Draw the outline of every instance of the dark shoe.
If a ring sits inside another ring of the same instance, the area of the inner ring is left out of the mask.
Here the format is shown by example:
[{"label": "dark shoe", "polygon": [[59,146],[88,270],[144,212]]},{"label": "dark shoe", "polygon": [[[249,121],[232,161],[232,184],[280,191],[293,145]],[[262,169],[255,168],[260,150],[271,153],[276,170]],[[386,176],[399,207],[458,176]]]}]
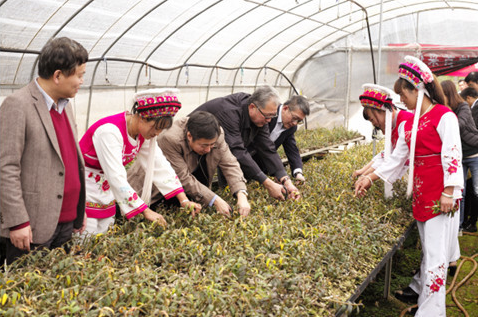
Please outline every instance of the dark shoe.
[{"label": "dark shoe", "polygon": [[454,277],[456,273],[457,267],[456,265],[452,266],[449,266],[448,269],[449,272],[447,273],[452,277]]},{"label": "dark shoe", "polygon": [[477,228],[476,223],[474,224],[470,224],[463,229],[464,232],[473,232],[471,233],[477,232]]},{"label": "dark shoe", "polygon": [[395,298],[403,302],[410,303],[417,303],[419,295],[414,290],[409,287],[404,288],[406,289],[396,291],[395,294]]}]

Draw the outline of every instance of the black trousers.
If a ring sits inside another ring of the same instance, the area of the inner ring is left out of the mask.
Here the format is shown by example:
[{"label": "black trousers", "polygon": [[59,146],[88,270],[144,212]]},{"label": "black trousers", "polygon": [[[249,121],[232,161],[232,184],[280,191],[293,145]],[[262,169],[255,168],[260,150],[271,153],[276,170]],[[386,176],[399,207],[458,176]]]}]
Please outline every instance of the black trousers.
[{"label": "black trousers", "polygon": [[[71,239],[73,230],[73,220],[72,222],[62,223],[58,224],[52,237],[46,242],[42,244],[30,244],[30,251],[37,251],[43,248],[52,249],[59,247],[61,247]],[[6,258],[7,264],[10,264],[18,258],[30,252],[23,250],[19,249],[13,245],[10,239],[6,239]],[[64,248],[69,249],[68,246]]]},{"label": "black trousers", "polygon": [[466,227],[467,225],[474,224],[476,225],[478,217],[478,199],[473,190],[473,185],[472,180],[470,177],[467,181],[467,185],[466,186],[467,190],[466,192],[465,199],[464,216],[463,227]]}]

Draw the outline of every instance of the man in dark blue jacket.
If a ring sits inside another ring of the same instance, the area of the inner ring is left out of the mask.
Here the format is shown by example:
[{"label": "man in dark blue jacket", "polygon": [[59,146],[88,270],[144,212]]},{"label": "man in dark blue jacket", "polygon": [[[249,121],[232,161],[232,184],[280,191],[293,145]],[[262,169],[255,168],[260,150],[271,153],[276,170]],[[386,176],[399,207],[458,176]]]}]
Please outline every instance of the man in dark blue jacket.
[{"label": "man in dark blue jacket", "polygon": [[[306,97],[295,95],[278,108],[277,113],[277,117],[273,118],[269,124],[270,138],[274,143],[277,150],[282,145],[285,153],[288,159],[292,174],[297,181],[301,182],[305,182],[305,178],[302,169],[303,165],[299,150],[297,146],[294,133],[297,131],[297,125],[301,123],[310,113],[310,107]],[[254,159],[265,173],[267,173],[267,169],[263,161],[260,156],[254,155]]]},{"label": "man in dark blue jacket", "polygon": [[[286,188],[290,198],[299,199],[300,193],[290,180],[273,143],[270,137],[268,123],[277,116],[277,109],[280,103],[277,91],[269,86],[260,86],[252,95],[245,93],[237,93],[214,99],[207,102],[198,107],[195,111],[206,111],[215,115],[225,132],[225,139],[232,153],[237,159],[246,178],[255,180],[262,184],[268,191],[270,196],[283,201]],[[253,159],[251,155],[252,150],[261,157],[270,175],[274,176],[280,183],[270,180]]]}]

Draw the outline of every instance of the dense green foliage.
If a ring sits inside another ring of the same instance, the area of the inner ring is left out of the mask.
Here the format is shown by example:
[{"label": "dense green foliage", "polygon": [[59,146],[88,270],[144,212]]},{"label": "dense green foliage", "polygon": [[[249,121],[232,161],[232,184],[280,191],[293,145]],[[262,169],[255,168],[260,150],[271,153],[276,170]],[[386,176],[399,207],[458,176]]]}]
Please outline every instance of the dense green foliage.
[{"label": "dense green foliage", "polygon": [[[301,153],[304,153],[313,150],[318,149],[336,144],[362,136],[358,131],[352,131],[348,130],[341,126],[332,129],[320,128],[309,130],[302,129],[297,131],[295,134],[297,145]],[[277,150],[281,157],[285,157],[284,152],[282,146]]]},{"label": "dense green foliage", "polygon": [[[386,202],[382,199],[382,183],[375,183],[365,199],[353,198],[351,173],[372,157],[372,146],[359,146],[319,161],[312,159],[303,166],[309,182],[300,188],[305,198],[299,201],[275,202],[258,183],[248,184],[252,209],[251,215],[244,220],[236,215],[228,220],[209,209],[193,219],[183,210],[161,210],[170,225],[165,229],[136,217],[133,221],[122,221],[106,234],[94,237],[79,250],[66,254],[60,249],[44,254],[31,254],[4,271],[0,277],[0,314],[10,316],[103,316],[331,316],[353,293],[412,221],[410,203],[404,199],[402,184],[398,197]],[[232,202],[231,194],[226,191],[225,197]]]}]

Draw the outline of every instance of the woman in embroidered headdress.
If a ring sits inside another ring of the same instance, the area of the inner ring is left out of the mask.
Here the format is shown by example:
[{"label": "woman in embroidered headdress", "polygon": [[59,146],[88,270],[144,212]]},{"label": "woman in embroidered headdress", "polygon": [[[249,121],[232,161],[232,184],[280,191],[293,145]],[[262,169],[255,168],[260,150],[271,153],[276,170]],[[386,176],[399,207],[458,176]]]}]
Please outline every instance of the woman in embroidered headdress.
[{"label": "woman in embroidered headdress", "polygon": [[[385,87],[373,84],[364,84],[362,87],[364,91],[359,98],[364,109],[364,117],[372,123],[374,127],[380,129],[385,136],[385,149],[374,157],[369,163],[362,168],[357,170],[353,174],[354,177],[358,176],[360,178],[364,177],[369,178],[368,174],[372,173],[378,167],[388,158],[395,147],[398,139],[398,131],[405,121],[413,117],[413,113],[399,109],[393,104],[392,91]],[[386,183],[385,186],[385,197],[391,196],[391,185]],[[400,177],[404,174],[408,168],[408,164],[399,171]]]},{"label": "woman in embroidered headdress", "polygon": [[[117,203],[124,217],[129,219],[141,213],[150,221],[157,221],[164,226],[168,225],[163,216],[148,207],[153,182],[166,199],[176,197],[183,207],[193,209],[193,215],[201,210],[201,205],[188,200],[177,176],[155,141],[156,136],[163,130],[171,127],[174,115],[180,110],[181,104],[176,97],[178,89],[155,89],[138,92],[135,96],[135,102],[131,113],[124,112],[101,119],[92,125],[86,132],[80,142],[80,146],[85,160],[86,172],[86,204],[87,226],[85,232],[92,234],[103,233],[107,231],[109,226],[114,223],[114,219]],[[127,181],[127,168],[137,159],[146,172],[143,195],[141,199]]]},{"label": "woman in embroidered headdress", "polygon": [[418,226],[422,248],[422,257],[421,268],[408,288],[419,295],[416,316],[446,316],[445,298],[446,290],[445,286],[448,261],[459,257],[458,239],[457,235],[459,216],[454,214],[457,208],[457,200],[461,198],[461,190],[463,186],[462,154],[459,127],[456,115],[445,105],[445,98],[439,82],[424,63],[408,55],[399,67],[399,78],[395,84],[394,89],[408,109],[415,110],[413,120],[408,120],[400,131],[396,147],[391,156],[367,178],[362,178],[356,188],[356,195],[362,195],[370,187],[372,182],[380,177],[386,182],[393,183],[397,175],[396,170],[401,168],[408,159],[410,163],[407,195],[411,195],[413,188],[413,214]]}]

